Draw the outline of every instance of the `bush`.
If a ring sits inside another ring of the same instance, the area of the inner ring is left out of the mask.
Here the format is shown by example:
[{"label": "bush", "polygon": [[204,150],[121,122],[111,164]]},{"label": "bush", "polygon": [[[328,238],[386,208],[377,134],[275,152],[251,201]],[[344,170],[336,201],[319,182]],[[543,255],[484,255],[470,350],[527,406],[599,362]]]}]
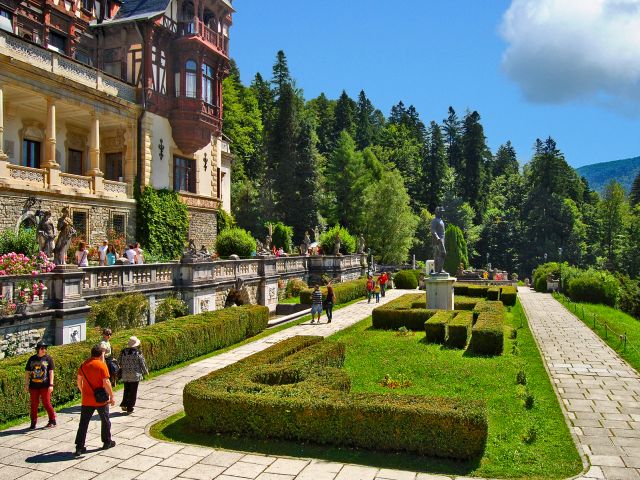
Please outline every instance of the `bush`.
[{"label": "bush", "polygon": [[620,291],[620,285],[617,279],[611,273],[602,271],[590,270],[584,271],[571,279],[567,286],[567,291],[569,298],[574,301],[579,302],[585,302],[609,305],[607,306],[615,307]]},{"label": "bush", "polygon": [[393,280],[395,288],[402,289],[408,289],[415,290],[418,286],[418,280],[412,270],[403,270],[395,273]]},{"label": "bush", "polygon": [[250,232],[240,228],[231,228],[221,232],[217,237],[216,242],[216,251],[220,257],[228,257],[234,254],[240,257],[245,258],[251,257],[256,251],[256,240],[251,236]]},{"label": "bush", "polygon": [[499,300],[500,296],[500,288],[498,287],[489,287],[487,291],[486,299],[490,300]]},{"label": "bush", "polygon": [[119,330],[140,327],[146,324],[149,307],[149,302],[145,295],[141,293],[129,293],[131,294],[116,295],[91,303],[91,310],[87,319],[88,324],[103,328],[109,328],[113,330]]},{"label": "bush", "polygon": [[389,302],[382,306],[375,308],[372,313],[372,324],[374,329],[395,330],[402,327],[415,331],[423,331],[425,322],[433,315],[435,314],[435,310],[430,310],[418,308],[412,308],[412,305],[424,298],[424,293],[418,293],[414,294],[407,294]]},{"label": "bush", "polygon": [[454,311],[448,311],[440,310],[428,319],[424,325],[426,334],[426,341],[429,343],[437,343],[441,344],[445,342],[447,334],[447,325],[454,315]]},{"label": "bush", "polygon": [[216,212],[217,226],[217,234],[219,235],[222,231],[236,227],[236,222],[232,214],[228,213],[227,211],[220,207]]},{"label": "bush", "polygon": [[339,232],[341,245],[340,253],[345,254],[351,254],[355,252],[356,248],[356,238],[350,234],[347,229],[338,225],[336,225],[324,233],[320,237],[320,244],[324,255],[333,255],[336,236]]},{"label": "bush", "polygon": [[[366,279],[362,278],[359,279],[336,284],[333,286],[335,298],[335,305],[349,302],[361,298],[366,297],[367,293],[366,288]],[[311,301],[313,289],[307,289],[300,292],[300,304],[310,304],[313,302]],[[326,287],[321,287],[323,297],[323,301],[326,299],[327,291]]]},{"label": "bush", "polygon": [[489,287],[488,286],[476,285],[469,285],[467,289],[467,295],[471,297],[479,297],[486,298],[488,294]]},{"label": "bush", "polygon": [[445,271],[454,274],[456,273],[460,264],[461,264],[466,268],[469,264],[467,247],[462,230],[456,226],[451,224],[446,228],[445,237],[445,245],[447,253],[444,264]]},{"label": "bush", "polygon": [[[257,334],[266,328],[269,315],[268,308],[263,306],[243,306],[183,317],[141,328],[116,331],[110,340],[115,355],[126,346],[130,335],[136,335],[141,341],[141,348],[150,371],[162,369],[200,356],[233,344]],[[93,332],[93,336],[86,341],[67,345],[50,347],[49,352],[56,364],[56,386],[51,400],[54,406],[68,402],[78,397],[76,381],[78,366],[89,356],[91,347],[100,340]],[[0,423],[29,414],[29,394],[24,391],[24,365],[31,354],[25,354],[0,361]]]},{"label": "bush", "polygon": [[300,296],[301,292],[309,288],[307,283],[300,279],[292,279],[287,281],[285,291],[286,298],[296,297]]},{"label": "bush", "polygon": [[502,303],[494,301],[479,302],[474,310],[473,315],[477,320],[472,330],[471,340],[468,347],[471,352],[481,355],[499,355],[503,352],[504,336],[504,308]]},{"label": "bush", "polygon": [[447,338],[445,343],[446,347],[463,349],[465,348],[470,337],[471,337],[473,321],[473,313],[470,311],[463,311],[461,312],[457,312],[453,318],[448,324],[448,329]]},{"label": "bush", "polygon": [[619,308],[624,312],[640,320],[640,286],[638,280],[632,280],[627,277],[620,277],[620,287]]},{"label": "bush", "polygon": [[292,227],[285,225],[281,222],[273,223],[269,222],[264,226],[268,229],[269,224],[271,224],[273,228],[272,239],[273,244],[278,248],[278,250],[281,246],[286,253],[291,253],[293,244],[293,238],[294,232]]},{"label": "bush", "polygon": [[500,299],[505,306],[515,306],[517,299],[517,287],[513,286],[505,286],[501,288]]},{"label": "bush", "polygon": [[427,303],[426,299],[422,298],[424,299],[412,302],[411,307],[413,309],[426,309],[427,307]]},{"label": "bush", "polygon": [[469,284],[461,283],[454,283],[454,293],[456,296],[459,295],[465,296],[468,295],[468,290]]},{"label": "bush", "polygon": [[162,322],[185,316],[188,314],[188,307],[184,301],[174,296],[170,296],[163,299],[157,306],[155,314],[155,322]]},{"label": "bush", "polygon": [[481,456],[486,442],[488,424],[485,404],[479,401],[447,398],[386,394],[350,394],[350,379],[342,369],[345,349],[343,344],[325,341],[318,337],[295,337],[283,341],[263,351],[187,384],[183,393],[186,418],[192,428],[204,432],[243,435],[255,438],[275,438],[297,441],[311,441],[321,444],[343,445],[368,449],[413,452],[422,455],[467,459]]},{"label": "bush", "polygon": [[477,304],[482,299],[469,297],[459,296],[454,296],[454,310],[473,310]]},{"label": "bush", "polygon": [[535,291],[544,293],[547,292],[547,277],[550,276],[554,278],[558,278],[560,274],[560,265],[555,262],[550,262],[545,264],[539,265],[535,270],[533,277],[533,286]]},{"label": "bush", "polygon": [[13,252],[17,254],[21,254],[33,257],[38,255],[39,250],[39,246],[37,242],[35,229],[30,229],[20,228],[17,234],[12,230],[5,230],[0,235],[0,255]]}]

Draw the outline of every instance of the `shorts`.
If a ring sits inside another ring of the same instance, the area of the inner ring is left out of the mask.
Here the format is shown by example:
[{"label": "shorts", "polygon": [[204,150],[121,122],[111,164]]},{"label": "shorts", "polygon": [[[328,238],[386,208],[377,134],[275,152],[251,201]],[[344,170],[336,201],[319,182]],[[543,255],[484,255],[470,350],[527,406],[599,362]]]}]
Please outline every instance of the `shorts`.
[{"label": "shorts", "polygon": [[312,314],[321,314],[323,309],[323,308],[322,304],[312,304],[311,311]]}]

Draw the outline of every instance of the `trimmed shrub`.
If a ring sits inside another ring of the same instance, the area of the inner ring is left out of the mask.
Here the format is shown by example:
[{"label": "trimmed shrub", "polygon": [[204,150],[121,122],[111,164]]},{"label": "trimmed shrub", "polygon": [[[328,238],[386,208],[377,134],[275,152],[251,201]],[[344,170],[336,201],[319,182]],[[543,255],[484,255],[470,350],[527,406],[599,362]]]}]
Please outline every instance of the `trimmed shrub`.
[{"label": "trimmed shrub", "polygon": [[449,224],[446,229],[445,236],[445,245],[447,253],[444,264],[444,270],[454,275],[461,263],[465,268],[469,265],[467,245],[462,230],[455,225]]},{"label": "trimmed shrub", "polygon": [[470,311],[463,311],[461,312],[457,312],[448,324],[448,334],[445,343],[446,347],[463,349],[465,348],[470,337],[471,337],[473,321],[473,313]]},{"label": "trimmed shrub", "polygon": [[501,301],[494,301],[480,300],[476,305],[473,310],[474,322],[476,321],[481,313],[489,312],[490,313],[498,313],[503,316],[504,312],[504,307]]},{"label": "trimmed shrub", "polygon": [[[366,297],[367,293],[366,288],[366,279],[364,278],[336,284],[333,286],[335,298],[335,304],[342,304],[361,298]],[[311,304],[313,289],[307,289],[300,292],[300,304]],[[323,302],[326,298],[327,292],[327,287],[320,287],[323,297]]]},{"label": "trimmed shrub", "polygon": [[488,286],[476,285],[469,285],[467,289],[467,295],[471,297],[479,297],[486,298],[488,294],[489,287]]},{"label": "trimmed shrub", "polygon": [[491,312],[481,312],[472,330],[471,340],[469,344],[469,350],[475,354],[484,355],[499,355],[503,353],[504,335],[504,315],[495,311]]},{"label": "trimmed shrub", "polygon": [[412,270],[403,270],[396,273],[393,278],[394,286],[399,289],[408,289],[415,290],[418,286],[418,280]]},{"label": "trimmed shrub", "polygon": [[[130,335],[136,335],[141,341],[141,348],[150,371],[162,369],[200,356],[228,346],[255,335],[266,328],[269,316],[268,308],[263,306],[243,306],[183,317],[141,328],[116,331],[110,340],[115,355],[126,346]],[[61,346],[50,347],[49,352],[56,364],[56,380],[52,400],[54,407],[79,397],[76,382],[78,366],[90,355],[90,348],[100,340],[93,331],[87,341]],[[29,394],[24,391],[24,367],[30,355],[25,354],[0,361],[0,423],[29,414]]]},{"label": "trimmed shrub", "polygon": [[188,314],[188,307],[184,301],[174,296],[165,297],[158,305],[155,314],[155,322],[162,322],[185,316]]},{"label": "trimmed shrub", "polygon": [[587,270],[572,278],[567,285],[567,291],[569,298],[574,301],[579,302],[585,302],[609,305],[607,306],[615,307],[620,291],[620,283],[613,275],[608,272],[591,270]]},{"label": "trimmed shrub", "polygon": [[116,295],[91,303],[91,310],[88,316],[87,321],[88,325],[117,330],[140,327],[144,326],[147,321],[147,315],[149,311],[149,302],[145,295],[141,293],[129,293],[131,294]]},{"label": "trimmed shrub", "polygon": [[467,297],[461,296],[454,296],[454,310],[473,310],[479,301],[483,301],[478,298]]},{"label": "trimmed shrub", "polygon": [[517,287],[513,286],[505,286],[501,288],[500,299],[505,306],[515,306],[517,299]]},{"label": "trimmed shrub", "polygon": [[447,325],[453,317],[454,313],[453,311],[448,311],[440,310],[428,319],[424,325],[426,334],[426,341],[429,343],[439,343],[441,344],[445,342],[447,334]]},{"label": "trimmed shrub", "polygon": [[334,248],[335,244],[336,234],[339,233],[341,246],[340,253],[345,254],[351,254],[355,252],[356,248],[356,238],[350,234],[347,229],[338,225],[336,225],[324,233],[320,237],[320,244],[324,255],[333,255]]},{"label": "trimmed shrub", "polygon": [[309,288],[307,283],[300,279],[292,279],[287,281],[285,289],[285,294],[287,298],[300,296],[301,292]]},{"label": "trimmed shrub", "polygon": [[500,296],[500,288],[498,287],[493,286],[488,288],[486,298],[489,300],[499,300]]},{"label": "trimmed shrub", "polygon": [[424,298],[424,293],[418,293],[414,294],[406,294],[382,306],[375,308],[372,312],[372,324],[374,329],[396,330],[402,326],[413,331],[420,331],[424,330],[424,323],[436,312],[432,310],[412,308],[412,304]]},{"label": "trimmed shrub", "polygon": [[244,258],[250,257],[256,250],[256,242],[249,232],[240,228],[231,228],[222,231],[217,237],[216,242],[216,252],[222,257],[228,257],[234,254]]},{"label": "trimmed shrub", "polygon": [[456,295],[460,295],[464,296],[468,295],[468,289],[469,285],[464,283],[456,283],[458,282],[454,283],[454,294]]},{"label": "trimmed shrub", "polygon": [[546,293],[547,291],[547,278],[549,275],[555,278],[558,278],[560,274],[560,267],[559,263],[555,262],[551,262],[540,265],[535,269],[532,282],[533,282],[534,291]]},{"label": "trimmed shrub", "polygon": [[[272,225],[273,229],[272,234],[272,241],[278,250],[281,246],[285,252],[288,253],[292,252],[293,238],[294,234],[293,227],[285,225],[281,222],[267,222],[264,226],[268,229],[269,225]],[[271,245],[266,247],[271,248]]]},{"label": "trimmed shrub", "polygon": [[422,299],[422,300],[412,302],[411,307],[413,309],[426,309],[427,307],[427,303],[426,299]]},{"label": "trimmed shrub", "polygon": [[343,344],[323,340],[319,337],[294,337],[187,384],[183,393],[186,418],[192,428],[204,432],[243,435],[255,438],[275,438],[297,441],[311,441],[321,444],[342,445],[376,450],[413,452],[422,455],[461,459],[475,458],[482,454],[487,438],[487,414],[484,402],[449,398],[386,394],[350,394],[350,379],[342,369],[345,349]]}]

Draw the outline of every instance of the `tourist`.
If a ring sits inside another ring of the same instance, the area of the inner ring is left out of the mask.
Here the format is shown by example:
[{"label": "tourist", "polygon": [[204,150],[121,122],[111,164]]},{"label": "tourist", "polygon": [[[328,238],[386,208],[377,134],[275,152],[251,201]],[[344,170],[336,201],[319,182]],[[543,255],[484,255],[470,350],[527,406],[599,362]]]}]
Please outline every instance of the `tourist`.
[{"label": "tourist", "polygon": [[108,248],[109,248],[107,240],[104,240],[102,246],[98,247],[99,259],[99,265],[101,266],[105,266],[108,264],[107,259]]},{"label": "tourist", "polygon": [[317,321],[319,324],[323,307],[322,291],[321,292],[318,284],[314,284],[314,289],[312,295],[312,306],[311,311],[312,315],[312,319],[311,323],[315,323],[315,316],[317,313]]},{"label": "tourist", "polygon": [[285,255],[285,253],[283,247],[281,247],[278,249],[277,256],[280,257],[281,257]]},{"label": "tourist", "polygon": [[335,295],[332,283],[330,280],[327,285],[327,294],[325,302],[325,308],[328,321],[327,323],[331,323],[332,319],[332,314],[333,308],[335,301]]},{"label": "tourist", "polygon": [[102,331],[102,342],[101,340],[100,345],[105,352],[104,358],[107,365],[110,376],[111,384],[115,387],[116,379],[117,367],[113,359],[112,352],[112,347],[110,343],[110,339],[112,335],[112,330],[108,328],[104,328]]},{"label": "tourist", "polygon": [[136,255],[135,263],[138,264],[144,264],[144,258],[143,251],[140,247],[140,243],[136,242],[134,248]]},{"label": "tourist", "polygon": [[128,413],[132,413],[136,404],[138,385],[145,375],[148,375],[148,369],[142,353],[139,349],[140,341],[136,336],[131,336],[128,342],[128,346],[122,350],[119,356],[118,362],[120,366],[121,379],[124,384],[124,389],[123,398],[120,406],[122,410]]},{"label": "tourist", "polygon": [[45,428],[51,428],[56,426],[56,417],[55,412],[51,404],[51,395],[53,391],[54,383],[54,362],[51,356],[47,355],[47,343],[41,341],[36,344],[36,354],[31,356],[26,363],[25,372],[25,390],[30,393],[30,416],[31,420],[30,429],[32,430],[36,428],[39,404],[41,400],[43,405],[48,415],[48,422]]},{"label": "tourist", "polygon": [[371,274],[370,276],[369,274],[366,284],[367,295],[368,303],[370,303],[375,287],[375,283]]},{"label": "tourist", "polygon": [[110,244],[108,248],[106,256],[107,258],[107,265],[112,266],[110,265],[115,265],[117,258],[117,253],[114,246]]},{"label": "tourist", "polygon": [[101,422],[101,438],[104,450],[114,447],[115,443],[111,438],[111,424],[109,418],[109,405],[116,405],[111,384],[109,380],[109,372],[104,360],[105,350],[99,345],[95,345],[91,351],[91,358],[82,363],[77,373],[77,386],[81,393],[81,415],[75,442],[76,447],[74,456],[78,457],[87,451],[85,444],[88,427],[93,414],[97,409]]},{"label": "tourist", "polygon": [[386,286],[389,279],[389,278],[386,272],[383,271],[378,280],[380,285],[381,296],[385,298]]},{"label": "tourist", "polygon": [[379,282],[379,278],[378,281],[375,282],[374,291],[376,303],[379,303],[380,301],[381,286]]},{"label": "tourist", "polygon": [[135,252],[133,244],[129,244],[127,248],[125,250],[123,256],[126,257],[129,264],[136,264],[137,258],[136,252]]},{"label": "tourist", "polygon": [[89,267],[88,260],[88,251],[85,243],[81,241],[78,245],[78,249],[75,254],[76,260],[76,265],[79,267]]}]

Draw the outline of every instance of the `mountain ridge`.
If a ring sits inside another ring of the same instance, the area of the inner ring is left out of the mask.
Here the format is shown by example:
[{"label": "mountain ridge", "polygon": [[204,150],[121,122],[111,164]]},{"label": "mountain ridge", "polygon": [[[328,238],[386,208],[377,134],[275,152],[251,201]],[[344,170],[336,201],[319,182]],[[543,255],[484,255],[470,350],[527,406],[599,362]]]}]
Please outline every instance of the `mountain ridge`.
[{"label": "mountain ridge", "polygon": [[640,156],[630,158],[605,162],[582,166],[576,169],[579,175],[585,177],[589,183],[590,188],[601,193],[606,185],[612,180],[615,180],[622,184],[628,193],[635,178],[640,172]]}]

